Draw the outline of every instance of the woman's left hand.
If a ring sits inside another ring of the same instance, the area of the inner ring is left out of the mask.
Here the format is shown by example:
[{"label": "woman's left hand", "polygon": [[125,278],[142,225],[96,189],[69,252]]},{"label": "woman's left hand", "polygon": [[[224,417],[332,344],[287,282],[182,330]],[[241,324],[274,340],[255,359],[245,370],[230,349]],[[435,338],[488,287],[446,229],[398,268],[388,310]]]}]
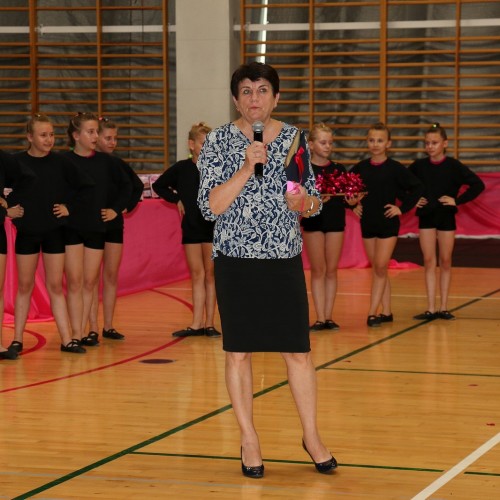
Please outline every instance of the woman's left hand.
[{"label": "woman's left hand", "polygon": [[388,218],[393,218],[393,217],[401,215],[402,212],[398,206],[391,204],[387,204],[383,207],[385,208],[384,216]]},{"label": "woman's left hand", "polygon": [[454,198],[450,197],[450,196],[445,195],[438,198],[438,200],[442,205],[449,206],[456,206],[456,202]]},{"label": "woman's left hand", "polygon": [[294,194],[288,191],[285,193],[285,197],[288,207],[292,211],[302,212],[306,209],[305,204],[307,196],[307,192],[303,186],[299,186],[298,193]]},{"label": "woman's left hand", "polygon": [[54,204],[53,208],[53,212],[56,217],[57,218],[64,217],[69,215],[69,210],[68,210],[66,205],[64,204]]},{"label": "woman's left hand", "polygon": [[19,204],[12,207],[8,208],[7,209],[7,216],[10,218],[18,218],[23,217],[24,213],[24,208],[20,205]]},{"label": "woman's left hand", "polygon": [[117,214],[113,209],[109,208],[103,208],[105,209],[101,209],[101,215],[102,219],[104,222],[108,222],[111,221],[117,217]]}]

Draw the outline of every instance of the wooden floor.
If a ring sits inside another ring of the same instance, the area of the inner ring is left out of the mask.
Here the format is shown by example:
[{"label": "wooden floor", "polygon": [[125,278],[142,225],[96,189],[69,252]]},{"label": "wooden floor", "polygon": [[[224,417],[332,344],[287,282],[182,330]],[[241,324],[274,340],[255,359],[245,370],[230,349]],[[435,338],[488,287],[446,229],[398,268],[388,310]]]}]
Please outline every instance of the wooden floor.
[{"label": "wooden floor", "polygon": [[[128,335],[125,342],[105,341],[82,356],[60,353],[54,323],[29,324],[25,337],[26,351],[18,361],[0,361],[0,498],[79,499],[327,499],[500,499],[500,269],[455,268],[450,308],[457,316],[457,321],[418,322],[410,318],[426,308],[422,269],[391,271],[395,323],[371,330],[365,326],[370,278],[370,270],[342,270],[339,274],[340,285],[334,318],[341,326],[341,331],[311,334],[319,387],[319,417],[322,436],[341,465],[333,476],[318,475],[300,446],[301,430],[286,381],[284,366],[278,354],[254,354],[255,415],[266,466],[266,477],[260,481],[243,478],[239,462],[239,436],[224,384],[224,360],[220,339],[202,338],[173,339],[170,332],[188,325],[190,317],[190,282],[182,282],[119,299],[115,326]],[[4,337],[10,342],[12,327],[4,326]]]}]

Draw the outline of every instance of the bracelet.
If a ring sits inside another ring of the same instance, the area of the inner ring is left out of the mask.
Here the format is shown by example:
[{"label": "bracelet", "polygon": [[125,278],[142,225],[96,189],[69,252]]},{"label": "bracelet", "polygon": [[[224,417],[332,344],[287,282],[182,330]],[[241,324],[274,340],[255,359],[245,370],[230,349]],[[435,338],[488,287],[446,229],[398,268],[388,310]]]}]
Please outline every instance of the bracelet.
[{"label": "bracelet", "polygon": [[302,213],[304,209],[305,201],[306,197],[305,196],[302,200],[301,207],[299,211],[301,213]]},{"label": "bracelet", "polygon": [[314,207],[314,198],[311,198],[311,206],[304,212],[302,212],[302,216],[306,216],[310,214],[313,211]]}]

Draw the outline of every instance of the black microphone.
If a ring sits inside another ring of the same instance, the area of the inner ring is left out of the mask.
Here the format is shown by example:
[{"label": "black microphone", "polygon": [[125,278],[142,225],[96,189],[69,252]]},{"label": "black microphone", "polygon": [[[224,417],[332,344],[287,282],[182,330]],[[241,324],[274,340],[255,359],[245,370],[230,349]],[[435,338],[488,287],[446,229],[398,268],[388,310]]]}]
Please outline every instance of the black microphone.
[{"label": "black microphone", "polygon": [[[264,125],[261,121],[257,121],[253,123],[252,127],[254,134],[254,141],[263,142],[263,135]],[[263,178],[263,163],[256,163],[254,169],[255,176],[258,178]]]}]

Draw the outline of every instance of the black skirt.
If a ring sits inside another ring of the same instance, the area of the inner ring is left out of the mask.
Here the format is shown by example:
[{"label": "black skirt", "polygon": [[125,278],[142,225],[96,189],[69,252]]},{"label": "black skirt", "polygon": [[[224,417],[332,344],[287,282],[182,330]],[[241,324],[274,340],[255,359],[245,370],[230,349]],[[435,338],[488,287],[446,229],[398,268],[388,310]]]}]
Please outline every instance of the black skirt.
[{"label": "black skirt", "polygon": [[307,293],[301,255],[288,259],[248,259],[228,257],[219,253],[214,264],[216,293],[221,320],[223,339],[223,350],[231,352],[310,352],[309,331],[309,311]]}]

